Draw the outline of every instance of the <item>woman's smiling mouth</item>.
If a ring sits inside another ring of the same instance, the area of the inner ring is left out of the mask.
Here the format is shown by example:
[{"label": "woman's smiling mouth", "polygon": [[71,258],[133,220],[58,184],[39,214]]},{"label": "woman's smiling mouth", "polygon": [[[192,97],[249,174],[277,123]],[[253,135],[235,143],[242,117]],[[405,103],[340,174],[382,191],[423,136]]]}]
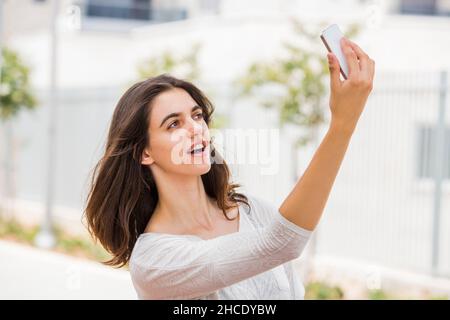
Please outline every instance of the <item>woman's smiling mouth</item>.
[{"label": "woman's smiling mouth", "polygon": [[203,155],[203,154],[207,147],[209,145],[207,141],[203,140],[200,142],[194,143],[191,147],[187,152],[187,153],[192,155],[195,156]]}]

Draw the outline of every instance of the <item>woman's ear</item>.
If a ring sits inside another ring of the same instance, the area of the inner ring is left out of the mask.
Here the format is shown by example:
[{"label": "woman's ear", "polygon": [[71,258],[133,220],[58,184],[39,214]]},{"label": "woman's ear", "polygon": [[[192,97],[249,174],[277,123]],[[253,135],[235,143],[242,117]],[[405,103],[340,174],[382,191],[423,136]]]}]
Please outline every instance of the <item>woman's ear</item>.
[{"label": "woman's ear", "polygon": [[142,154],[141,163],[143,165],[150,165],[154,163],[154,159],[151,156],[147,149],[148,148],[145,148]]}]

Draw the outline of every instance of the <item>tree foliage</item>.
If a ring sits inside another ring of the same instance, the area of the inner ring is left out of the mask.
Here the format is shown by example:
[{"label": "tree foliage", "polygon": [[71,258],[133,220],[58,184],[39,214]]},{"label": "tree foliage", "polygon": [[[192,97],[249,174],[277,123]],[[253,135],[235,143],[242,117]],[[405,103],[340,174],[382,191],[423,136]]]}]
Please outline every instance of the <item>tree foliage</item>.
[{"label": "tree foliage", "polygon": [[0,92],[0,119],[6,120],[15,116],[23,109],[33,109],[36,105],[36,100],[30,89],[29,76],[29,68],[23,63],[18,54],[13,51],[3,47],[2,53],[3,57],[3,63],[1,67]]}]

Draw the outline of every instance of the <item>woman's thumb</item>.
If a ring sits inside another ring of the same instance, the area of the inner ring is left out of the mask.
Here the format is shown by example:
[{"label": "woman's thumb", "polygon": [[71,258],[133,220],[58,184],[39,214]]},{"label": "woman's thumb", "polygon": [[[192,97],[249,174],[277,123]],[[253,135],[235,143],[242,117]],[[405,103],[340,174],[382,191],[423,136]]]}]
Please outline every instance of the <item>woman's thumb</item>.
[{"label": "woman's thumb", "polygon": [[340,84],[340,68],[339,63],[337,59],[334,54],[330,53],[327,54],[330,73],[330,79],[331,87],[338,87]]}]

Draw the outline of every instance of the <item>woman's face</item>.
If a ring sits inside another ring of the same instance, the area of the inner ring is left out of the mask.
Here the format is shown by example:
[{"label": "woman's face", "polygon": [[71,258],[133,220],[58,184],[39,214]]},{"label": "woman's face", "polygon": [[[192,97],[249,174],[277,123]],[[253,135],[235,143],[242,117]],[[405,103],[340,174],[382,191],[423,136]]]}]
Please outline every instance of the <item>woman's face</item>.
[{"label": "woman's face", "polygon": [[[174,88],[159,94],[152,102],[150,114],[150,123],[148,133],[150,138],[149,144],[144,151],[142,160],[142,164],[150,165],[151,170],[157,169],[172,173],[191,175],[201,175],[207,173],[210,169],[211,165],[210,158],[209,131],[206,123],[204,119],[204,114],[202,109],[196,102],[185,90],[178,88]],[[192,153],[193,149],[198,151]]]}]

